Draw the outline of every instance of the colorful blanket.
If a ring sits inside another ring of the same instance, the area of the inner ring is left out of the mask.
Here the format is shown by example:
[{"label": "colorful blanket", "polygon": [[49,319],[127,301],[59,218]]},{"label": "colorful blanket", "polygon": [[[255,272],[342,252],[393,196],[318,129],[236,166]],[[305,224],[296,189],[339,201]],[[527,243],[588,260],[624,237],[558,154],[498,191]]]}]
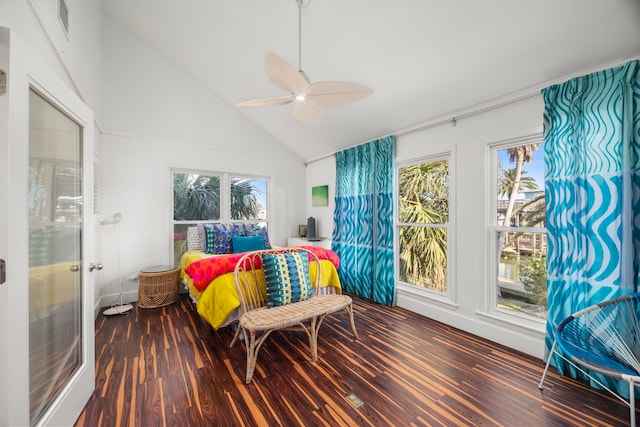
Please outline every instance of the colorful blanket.
[{"label": "colorful blanket", "polygon": [[[236,254],[229,254],[206,258],[190,263],[185,269],[185,273],[193,280],[193,284],[200,293],[217,277],[224,274],[234,272],[236,264],[245,253],[238,253]],[[339,258],[337,254],[330,250],[322,248],[309,246],[300,246],[306,250],[312,252],[321,260],[327,260],[332,262],[336,268],[339,268]],[[261,268],[260,262],[260,258],[256,258],[257,263],[256,268]]]},{"label": "colorful blanket", "polygon": [[[197,264],[203,267],[207,264],[214,264],[227,255],[213,255],[198,251],[188,251],[182,256],[180,278],[188,288],[190,294],[195,301],[198,312],[215,330],[237,319],[234,314],[236,309],[240,304],[236,290],[233,271],[236,263],[229,272],[220,274],[204,284],[203,291],[196,288],[194,280],[185,271],[195,269],[196,267],[189,268],[192,264],[200,261],[209,260],[205,263]],[[339,265],[339,259],[336,253],[319,247],[303,247],[312,251],[320,258],[321,275],[322,280],[320,286],[325,287],[329,286],[334,288],[336,293],[341,293],[341,287],[337,269]],[[200,280],[206,280],[208,275],[214,276],[213,270],[223,271],[229,269],[229,266],[222,269],[212,267],[211,271],[200,277]],[[310,275],[313,281],[317,273],[314,262],[310,267]],[[234,254],[238,260],[243,254]],[[228,259],[229,263],[234,257]]]}]

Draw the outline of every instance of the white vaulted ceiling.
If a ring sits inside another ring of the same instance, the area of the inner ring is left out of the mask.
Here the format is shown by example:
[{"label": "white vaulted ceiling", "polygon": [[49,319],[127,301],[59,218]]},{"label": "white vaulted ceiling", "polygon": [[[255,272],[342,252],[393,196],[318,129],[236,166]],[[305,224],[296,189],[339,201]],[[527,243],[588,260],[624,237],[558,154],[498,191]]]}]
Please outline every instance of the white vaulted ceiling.
[{"label": "white vaulted ceiling", "polygon": [[[374,88],[374,94],[356,103],[329,108],[321,124],[310,126],[297,122],[291,115],[291,105],[255,108],[234,108],[307,160],[453,114],[493,100],[538,91],[543,84],[568,77],[579,71],[593,70],[640,55],[640,0],[312,0],[302,11],[302,66],[312,81],[335,80],[359,83]],[[273,52],[297,68],[298,60],[298,8],[295,0],[102,0],[102,11],[231,105],[250,99],[284,95],[267,77],[264,62],[266,52]]]}]

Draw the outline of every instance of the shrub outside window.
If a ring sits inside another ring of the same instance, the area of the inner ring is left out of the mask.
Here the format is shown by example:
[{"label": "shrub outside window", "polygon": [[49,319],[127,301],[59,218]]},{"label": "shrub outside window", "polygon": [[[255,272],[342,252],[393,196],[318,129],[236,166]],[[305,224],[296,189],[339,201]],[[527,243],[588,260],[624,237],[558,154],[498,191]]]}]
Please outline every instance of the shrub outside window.
[{"label": "shrub outside window", "polygon": [[400,167],[398,171],[398,224],[399,246],[398,257],[399,281],[442,294],[447,294],[447,239],[449,220],[449,161],[445,159],[437,159],[433,161]]}]

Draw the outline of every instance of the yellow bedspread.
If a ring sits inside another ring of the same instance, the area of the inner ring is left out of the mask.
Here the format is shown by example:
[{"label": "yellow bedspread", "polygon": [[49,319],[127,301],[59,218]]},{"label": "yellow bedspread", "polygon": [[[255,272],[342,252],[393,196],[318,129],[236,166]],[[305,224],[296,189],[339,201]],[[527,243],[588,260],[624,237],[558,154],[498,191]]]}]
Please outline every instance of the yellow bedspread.
[{"label": "yellow bedspread", "polygon": [[[191,263],[200,259],[215,256],[201,251],[186,251],[182,257],[181,262],[180,278],[188,288],[192,297],[196,300],[197,311],[215,330],[225,325],[230,314],[240,306],[234,280],[234,273],[227,273],[217,277],[200,293],[196,288],[192,280],[185,272],[185,268]],[[335,288],[336,293],[341,293],[341,286],[336,268],[332,262],[327,260],[320,260],[322,279],[321,287],[331,286]],[[314,280],[316,273],[315,263],[311,263],[310,268],[310,277]]]},{"label": "yellow bedspread", "polygon": [[67,303],[75,300],[79,301],[81,297],[80,293],[81,291],[81,274],[75,271],[75,267],[81,265],[81,261],[74,260],[33,267],[29,267],[29,289],[30,311],[35,312],[51,309],[60,304]]}]

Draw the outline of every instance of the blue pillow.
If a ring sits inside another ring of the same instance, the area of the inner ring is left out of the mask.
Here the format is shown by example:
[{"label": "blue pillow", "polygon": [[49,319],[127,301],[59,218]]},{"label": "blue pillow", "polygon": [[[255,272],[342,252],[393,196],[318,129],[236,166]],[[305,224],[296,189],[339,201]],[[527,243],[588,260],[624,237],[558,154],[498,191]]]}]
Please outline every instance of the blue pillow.
[{"label": "blue pillow", "polygon": [[245,252],[265,249],[264,245],[264,241],[262,236],[232,236],[233,253]]},{"label": "blue pillow", "polygon": [[299,252],[270,254],[262,254],[262,265],[265,277],[267,296],[267,301],[270,308],[308,299],[312,296],[313,289],[309,273],[309,268],[308,255],[306,251]]},{"label": "blue pillow", "polygon": [[266,227],[260,227],[259,226],[252,228],[248,233],[247,231],[247,235],[251,235],[260,236],[263,238],[264,243],[264,249],[272,249],[272,245],[270,243],[268,235],[268,231]]}]

